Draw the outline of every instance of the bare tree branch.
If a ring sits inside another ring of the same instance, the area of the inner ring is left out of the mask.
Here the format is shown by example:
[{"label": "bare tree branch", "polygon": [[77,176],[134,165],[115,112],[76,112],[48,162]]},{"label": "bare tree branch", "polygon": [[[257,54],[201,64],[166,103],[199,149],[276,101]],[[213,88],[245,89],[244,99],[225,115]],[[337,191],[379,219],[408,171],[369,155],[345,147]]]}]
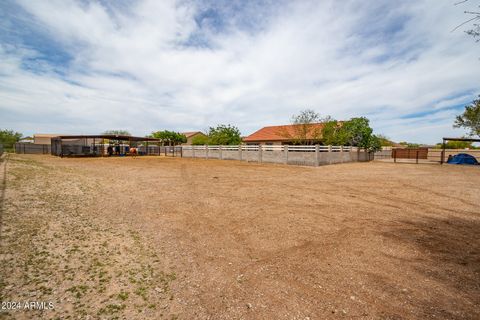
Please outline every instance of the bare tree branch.
[{"label": "bare tree branch", "polygon": [[474,17],[468,20],[457,26],[453,29],[450,31],[453,32],[462,26],[470,22],[475,20],[480,19],[480,16],[475,16],[477,17]]}]

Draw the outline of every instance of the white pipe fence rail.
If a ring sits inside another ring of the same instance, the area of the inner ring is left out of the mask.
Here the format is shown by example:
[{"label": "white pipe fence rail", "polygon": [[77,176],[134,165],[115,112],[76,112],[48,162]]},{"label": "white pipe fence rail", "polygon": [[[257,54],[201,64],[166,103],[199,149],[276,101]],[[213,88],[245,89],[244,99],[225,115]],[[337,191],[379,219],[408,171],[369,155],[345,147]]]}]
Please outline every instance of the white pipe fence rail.
[{"label": "white pipe fence rail", "polygon": [[372,154],[364,151],[355,147],[345,146],[296,145],[230,145],[226,146],[216,145],[203,145],[199,146],[182,146],[182,156],[188,158],[220,159],[221,160],[236,160],[258,162],[263,162],[317,166],[319,165],[348,162],[367,161],[372,160]]},{"label": "white pipe fence rail", "polygon": [[347,146],[335,146],[313,145],[223,145],[225,146],[219,145],[187,145],[182,147],[183,150],[216,150],[233,151],[237,151],[241,149],[243,151],[257,151],[260,149],[263,151],[293,151],[312,152],[316,152],[317,147],[319,152],[346,152],[357,151],[358,149],[357,147]]}]

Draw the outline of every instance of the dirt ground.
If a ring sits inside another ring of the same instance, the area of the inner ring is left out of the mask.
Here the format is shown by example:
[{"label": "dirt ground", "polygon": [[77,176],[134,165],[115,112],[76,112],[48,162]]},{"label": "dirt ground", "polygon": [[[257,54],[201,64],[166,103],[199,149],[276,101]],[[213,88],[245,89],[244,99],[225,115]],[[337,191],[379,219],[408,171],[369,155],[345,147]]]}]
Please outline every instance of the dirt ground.
[{"label": "dirt ground", "polygon": [[5,302],[45,302],[29,309],[1,310],[0,318],[11,319],[292,319],[480,319],[480,167],[398,164],[374,162],[333,165],[315,168],[213,160],[154,157],[65,159],[38,155],[9,155],[9,159],[1,163],[0,180],[4,180],[0,221],[0,288],[2,308],[12,307]]}]

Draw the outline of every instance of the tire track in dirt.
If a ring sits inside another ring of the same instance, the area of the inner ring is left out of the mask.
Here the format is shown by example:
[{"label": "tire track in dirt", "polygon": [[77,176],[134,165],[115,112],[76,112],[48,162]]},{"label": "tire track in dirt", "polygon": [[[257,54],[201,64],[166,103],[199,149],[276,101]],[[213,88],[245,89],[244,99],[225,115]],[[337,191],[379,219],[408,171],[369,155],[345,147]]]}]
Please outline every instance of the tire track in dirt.
[{"label": "tire track in dirt", "polygon": [[5,202],[5,198],[7,182],[7,169],[8,155],[9,154],[5,153],[0,157],[0,190],[0,245],[1,247],[2,235],[3,225],[3,221]]}]

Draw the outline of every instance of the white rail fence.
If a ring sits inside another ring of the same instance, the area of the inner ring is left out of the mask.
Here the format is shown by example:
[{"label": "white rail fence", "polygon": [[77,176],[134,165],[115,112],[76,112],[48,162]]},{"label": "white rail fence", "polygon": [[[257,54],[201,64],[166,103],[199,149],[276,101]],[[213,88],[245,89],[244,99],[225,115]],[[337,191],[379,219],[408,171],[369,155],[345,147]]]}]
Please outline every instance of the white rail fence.
[{"label": "white rail fence", "polygon": [[182,146],[182,153],[183,157],[211,159],[248,161],[255,162],[278,163],[315,166],[327,164],[350,162],[367,161],[373,160],[373,155],[355,147],[345,146],[296,145],[260,145],[210,146]]}]

